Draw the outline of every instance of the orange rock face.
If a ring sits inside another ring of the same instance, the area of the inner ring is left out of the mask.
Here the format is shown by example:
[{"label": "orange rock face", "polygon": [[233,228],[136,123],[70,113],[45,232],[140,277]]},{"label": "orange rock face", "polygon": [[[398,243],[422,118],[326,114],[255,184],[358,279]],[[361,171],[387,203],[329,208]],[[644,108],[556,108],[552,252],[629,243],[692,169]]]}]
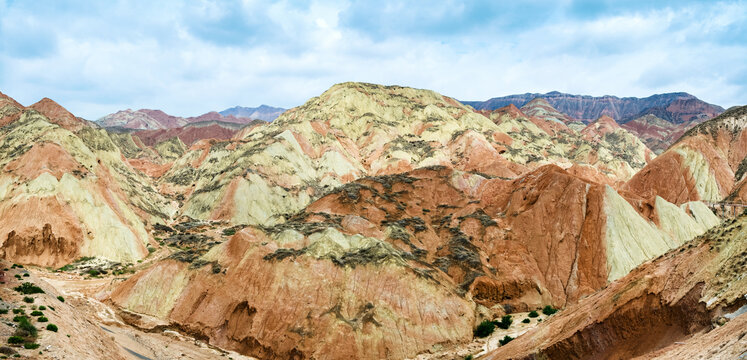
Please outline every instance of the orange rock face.
[{"label": "orange rock face", "polygon": [[[581,358],[613,358],[618,359],[657,355],[669,358],[690,358],[684,354],[708,353],[710,357],[716,354],[740,354],[745,350],[744,329],[736,330],[747,318],[737,310],[747,302],[744,297],[747,281],[744,277],[744,260],[747,255],[746,229],[747,215],[733,222],[727,223],[679,249],[673,250],[652,262],[643,264],[625,277],[612,283],[604,289],[555,315],[534,329],[488,355],[486,359]],[[720,318],[730,323],[721,331],[707,333]]]},{"label": "orange rock face", "polygon": [[739,167],[747,155],[747,107],[741,107],[729,111],[690,130],[668,150],[649,164],[625,184],[625,189],[645,197],[661,196],[668,201],[678,204],[691,200],[719,201],[725,198],[733,191],[736,182],[741,181],[734,175],[739,171]]}]

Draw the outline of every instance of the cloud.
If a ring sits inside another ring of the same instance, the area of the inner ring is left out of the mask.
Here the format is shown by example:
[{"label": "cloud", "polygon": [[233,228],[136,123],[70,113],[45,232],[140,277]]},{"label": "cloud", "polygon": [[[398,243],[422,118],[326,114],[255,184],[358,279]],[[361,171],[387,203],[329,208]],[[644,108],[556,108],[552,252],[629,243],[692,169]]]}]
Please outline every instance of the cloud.
[{"label": "cloud", "polygon": [[464,100],[484,99],[513,93],[559,91],[596,95],[641,96],[670,91],[685,91],[726,107],[744,102],[747,85],[747,31],[743,15],[747,9],[745,2],[677,2],[673,6],[651,1],[559,1],[496,2],[492,1],[411,3],[344,1],[279,2],[245,1],[128,1],[94,2],[58,1],[17,2],[0,1],[0,90],[27,105],[45,96],[53,98],[81,117],[96,118],[123,108],[159,108],[172,114],[189,116],[237,105],[253,106],[262,103],[287,107],[298,105],[340,81],[363,81],[428,88]]}]

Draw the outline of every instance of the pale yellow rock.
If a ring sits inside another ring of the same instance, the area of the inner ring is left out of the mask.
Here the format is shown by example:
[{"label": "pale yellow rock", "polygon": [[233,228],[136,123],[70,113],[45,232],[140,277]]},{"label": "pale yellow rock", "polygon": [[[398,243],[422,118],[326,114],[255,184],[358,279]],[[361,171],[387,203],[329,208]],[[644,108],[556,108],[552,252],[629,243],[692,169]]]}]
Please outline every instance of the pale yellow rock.
[{"label": "pale yellow rock", "polygon": [[721,221],[708,207],[707,205],[702,202],[698,201],[693,201],[691,202],[685,203],[679,206],[683,209],[689,209],[690,212],[695,220],[705,228],[708,229],[719,224]]},{"label": "pale yellow rock", "polygon": [[682,166],[691,174],[695,184],[695,187],[701,199],[716,202],[722,200],[719,187],[715,175],[710,168],[709,163],[701,153],[686,146],[679,146],[673,150],[683,158]]},{"label": "pale yellow rock", "polygon": [[674,240],[654,225],[640,216],[630,204],[609,186],[605,186],[605,193],[604,208],[607,216],[605,240],[608,275],[608,280],[613,281],[625,275],[631,270],[643,262],[664,253],[676,245]]},{"label": "pale yellow rock", "polygon": [[675,247],[705,232],[709,228],[700,223],[690,216],[680,207],[668,202],[661,197],[657,196],[655,200],[655,206],[661,229],[672,237],[675,241]]}]

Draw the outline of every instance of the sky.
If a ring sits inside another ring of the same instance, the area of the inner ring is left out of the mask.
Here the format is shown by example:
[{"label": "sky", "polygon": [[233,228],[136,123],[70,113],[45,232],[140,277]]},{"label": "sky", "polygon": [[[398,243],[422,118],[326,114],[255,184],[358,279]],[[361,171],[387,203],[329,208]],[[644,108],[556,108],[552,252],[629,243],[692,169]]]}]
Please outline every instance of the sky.
[{"label": "sky", "polygon": [[657,93],[684,91],[724,107],[747,104],[747,1],[589,1],[416,1],[406,2],[372,1],[128,1],[0,0],[0,91],[27,105],[49,96],[75,114],[92,120],[122,109],[150,108],[181,116],[193,116],[234,106],[257,106],[261,104],[290,108],[318,95],[338,82],[357,81],[430,89],[461,100],[482,100],[516,93],[560,91],[577,94],[645,97]]}]

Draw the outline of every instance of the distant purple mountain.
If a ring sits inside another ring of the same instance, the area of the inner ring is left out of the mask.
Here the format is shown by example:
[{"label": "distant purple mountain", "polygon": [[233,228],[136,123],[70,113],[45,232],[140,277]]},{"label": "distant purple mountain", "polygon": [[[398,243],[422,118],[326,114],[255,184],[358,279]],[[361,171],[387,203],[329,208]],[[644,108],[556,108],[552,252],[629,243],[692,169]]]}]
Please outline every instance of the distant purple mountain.
[{"label": "distant purple mountain", "polygon": [[220,114],[225,116],[232,115],[238,117],[244,117],[262,120],[270,122],[287,110],[283,108],[274,107],[262,104],[258,107],[246,107],[236,106],[219,112]]},{"label": "distant purple mountain", "polygon": [[512,104],[519,107],[538,97],[544,98],[557,110],[575,119],[587,122],[591,122],[604,115],[610,116],[621,124],[648,114],[652,114],[667,121],[677,124],[694,120],[706,120],[718,115],[724,111],[722,107],[707,103],[690,94],[682,92],[653,95],[645,98],[606,96],[596,97],[585,95],[573,95],[554,91],[545,94],[533,93],[520,94],[494,98],[484,101],[461,101],[479,110],[494,110]]}]

